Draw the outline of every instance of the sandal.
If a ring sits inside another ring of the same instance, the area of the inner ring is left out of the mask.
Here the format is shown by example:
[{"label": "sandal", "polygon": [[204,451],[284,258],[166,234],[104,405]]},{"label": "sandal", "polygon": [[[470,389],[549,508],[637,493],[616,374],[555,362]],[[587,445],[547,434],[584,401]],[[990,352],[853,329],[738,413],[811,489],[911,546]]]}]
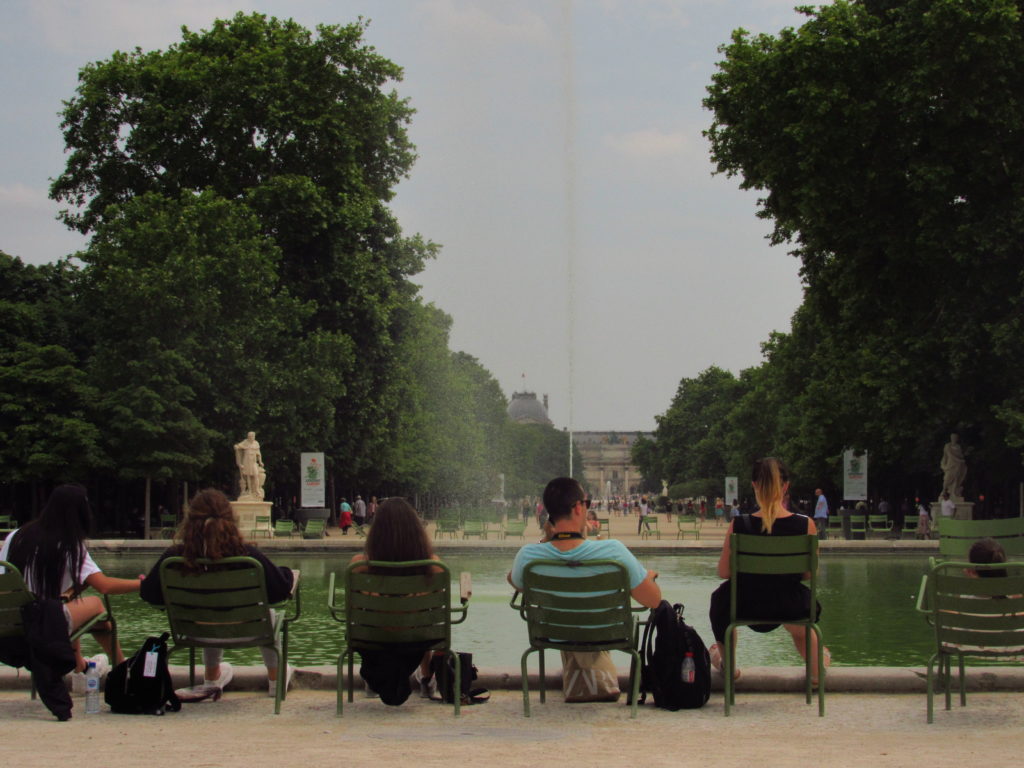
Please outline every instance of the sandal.
[{"label": "sandal", "polygon": [[[714,643],[709,650],[710,660],[713,667],[724,677],[724,661],[721,647],[719,643]],[[741,671],[737,668],[734,669],[733,682],[738,681],[741,676]]]}]

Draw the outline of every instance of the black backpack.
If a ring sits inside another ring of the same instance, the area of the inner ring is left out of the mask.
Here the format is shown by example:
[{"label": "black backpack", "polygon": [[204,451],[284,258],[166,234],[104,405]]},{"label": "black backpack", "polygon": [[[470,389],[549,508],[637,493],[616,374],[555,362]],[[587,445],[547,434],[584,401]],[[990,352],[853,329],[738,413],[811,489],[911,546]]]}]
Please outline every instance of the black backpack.
[{"label": "black backpack", "polygon": [[167,711],[180,711],[181,703],[174,691],[167,660],[168,656],[167,640],[170,634],[165,632],[159,637],[149,637],[132,657],[114,667],[107,676],[104,698],[113,713],[162,715]]},{"label": "black backpack", "polygon": [[[709,653],[704,643],[694,628],[686,624],[683,618],[684,605],[680,604],[671,605],[663,599],[657,608],[651,610],[639,649],[642,662],[639,703],[645,703],[647,693],[652,693],[655,706],[673,711],[701,707],[709,700],[711,686],[711,669]],[[693,654],[695,673],[693,684],[682,681],[682,665],[687,651]]]}]

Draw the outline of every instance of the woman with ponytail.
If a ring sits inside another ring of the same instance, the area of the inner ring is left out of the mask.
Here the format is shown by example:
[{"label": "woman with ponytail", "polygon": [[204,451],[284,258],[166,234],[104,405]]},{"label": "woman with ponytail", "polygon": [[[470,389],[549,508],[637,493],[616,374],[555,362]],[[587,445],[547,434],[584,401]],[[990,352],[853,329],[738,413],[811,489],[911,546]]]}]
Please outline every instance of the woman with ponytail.
[{"label": "woman with ponytail", "polygon": [[[756,460],[753,468],[752,483],[759,510],[751,515],[736,517],[727,530],[717,569],[720,578],[727,579],[711,594],[710,619],[716,641],[710,650],[713,665],[721,672],[723,668],[725,633],[730,621],[730,538],[732,533],[779,536],[816,535],[816,526],[810,518],[790,512],[783,503],[789,492],[789,473],[780,460],[773,458]],[[738,615],[747,618],[806,618],[810,608],[810,589],[802,583],[811,573],[795,574],[739,574],[737,587]],[[782,624],[789,632],[798,651],[804,656],[806,626]],[[818,647],[816,635],[811,632],[811,667],[816,670]],[[758,632],[770,632],[780,624],[762,624],[749,627]],[[825,647],[825,667],[830,665],[830,653]],[[816,607],[816,617],[820,615],[820,602]],[[737,667],[736,680],[741,675]]]},{"label": "woman with ponytail", "polygon": [[[64,613],[68,623],[69,633],[106,610],[102,600],[95,595],[81,596],[88,586],[105,595],[120,594],[139,591],[140,579],[125,579],[106,576],[92,559],[85,545],[91,525],[91,510],[85,488],[77,484],[65,484],[54,489],[38,517],[9,534],[0,550],[0,560],[10,562],[20,570],[30,591],[39,599],[61,599],[64,603]],[[121,648],[111,641],[111,628],[108,622],[99,622],[90,630],[114,665],[124,660]],[[77,641],[74,646],[77,672],[83,672],[87,666]]]},{"label": "woman with ponytail", "polygon": [[[202,559],[217,560],[233,556],[247,556],[257,559],[263,566],[268,600],[272,604],[286,600],[292,592],[295,575],[289,568],[275,565],[254,546],[245,542],[237,526],[232,508],[226,496],[219,490],[207,489],[198,492],[190,501],[184,521],[176,533],[176,543],[164,552],[143,582],[140,595],[147,602],[158,606],[163,604],[160,576],[160,565],[167,557],[178,556],[184,558],[186,570],[197,572],[210,566],[199,563]],[[223,649],[207,646],[203,649],[204,663],[204,685],[222,688],[234,677],[231,664],[222,662]],[[269,692],[273,696],[276,684],[277,663],[274,653],[261,647],[261,653],[268,670]],[[290,665],[287,671],[286,688],[290,684],[293,671]]]}]

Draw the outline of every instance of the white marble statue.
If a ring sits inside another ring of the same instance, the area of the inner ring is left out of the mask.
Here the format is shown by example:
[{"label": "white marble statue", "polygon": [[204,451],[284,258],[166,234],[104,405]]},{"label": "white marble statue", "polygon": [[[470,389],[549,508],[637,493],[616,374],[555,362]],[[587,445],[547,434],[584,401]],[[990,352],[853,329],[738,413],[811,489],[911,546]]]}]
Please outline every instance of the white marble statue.
[{"label": "white marble statue", "polygon": [[266,475],[259,444],[255,438],[255,432],[250,431],[244,440],[234,445],[235,456],[240,475],[240,489],[239,500],[251,500],[262,501],[264,497],[263,485]]},{"label": "white marble statue", "polygon": [[967,472],[967,467],[962,446],[959,442],[959,436],[954,432],[950,436],[950,440],[944,447],[943,454],[940,467],[943,473],[943,480],[942,491],[949,494],[953,500],[963,500],[963,487]]}]

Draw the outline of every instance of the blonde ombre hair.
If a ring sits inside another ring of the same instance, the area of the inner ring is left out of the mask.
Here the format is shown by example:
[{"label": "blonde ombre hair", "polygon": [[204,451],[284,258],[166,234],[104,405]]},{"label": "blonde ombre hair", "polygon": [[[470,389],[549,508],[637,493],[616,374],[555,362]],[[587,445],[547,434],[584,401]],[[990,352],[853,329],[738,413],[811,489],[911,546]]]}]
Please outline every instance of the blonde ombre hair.
[{"label": "blonde ombre hair", "polygon": [[776,518],[782,513],[786,512],[783,502],[784,498],[784,487],[789,480],[789,472],[783,463],[776,458],[768,457],[755,461],[752,476],[755,496],[760,508],[765,532],[770,535]]}]

